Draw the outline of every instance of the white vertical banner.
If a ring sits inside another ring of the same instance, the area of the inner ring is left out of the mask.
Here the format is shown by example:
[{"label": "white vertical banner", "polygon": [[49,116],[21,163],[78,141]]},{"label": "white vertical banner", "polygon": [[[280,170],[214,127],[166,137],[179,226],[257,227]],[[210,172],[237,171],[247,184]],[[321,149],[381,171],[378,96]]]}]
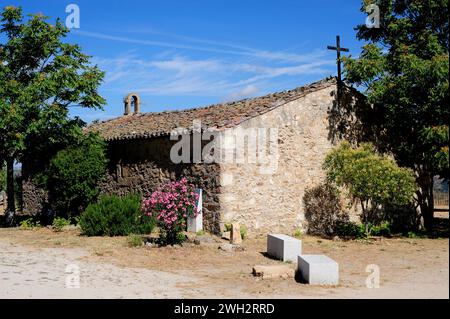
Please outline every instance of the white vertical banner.
[{"label": "white vertical banner", "polygon": [[202,189],[196,189],[194,193],[198,194],[198,198],[195,207],[197,215],[196,217],[192,217],[188,216],[187,221],[187,231],[190,232],[195,232],[202,231],[203,229],[203,222],[202,201]]}]

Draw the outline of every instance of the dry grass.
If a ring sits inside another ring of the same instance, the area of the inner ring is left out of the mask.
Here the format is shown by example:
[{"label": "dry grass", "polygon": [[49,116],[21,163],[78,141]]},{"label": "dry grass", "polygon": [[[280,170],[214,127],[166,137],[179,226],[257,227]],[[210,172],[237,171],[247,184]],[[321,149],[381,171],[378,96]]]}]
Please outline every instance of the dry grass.
[{"label": "dry grass", "polygon": [[[57,233],[45,228],[31,230],[8,229],[0,229],[0,240],[35,248],[84,248],[89,254],[83,260],[111,263],[123,267],[145,268],[180,274],[193,274],[203,279],[199,284],[199,289],[212,289],[216,292],[221,291],[225,294],[233,286],[238,287],[243,293],[257,296],[270,294],[278,290],[280,296],[288,296],[305,293],[305,285],[300,285],[291,280],[277,281],[264,281],[251,276],[252,266],[259,264],[264,265],[281,263],[265,257],[265,238],[244,240],[245,251],[233,253],[225,252],[218,249],[219,243],[186,244],[181,246],[155,248],[143,247],[129,247],[126,237],[90,237],[80,236],[78,229]],[[448,278],[448,239],[419,239],[396,238],[388,239],[380,238],[368,241],[335,241],[303,236],[303,253],[325,254],[336,260],[340,265],[340,285],[338,290],[329,290],[332,288],[308,287],[306,293],[318,296],[337,293],[341,289],[365,289],[366,269],[367,264],[377,264],[381,267],[384,285],[398,285],[426,276],[430,283],[442,284],[442,278]]]}]

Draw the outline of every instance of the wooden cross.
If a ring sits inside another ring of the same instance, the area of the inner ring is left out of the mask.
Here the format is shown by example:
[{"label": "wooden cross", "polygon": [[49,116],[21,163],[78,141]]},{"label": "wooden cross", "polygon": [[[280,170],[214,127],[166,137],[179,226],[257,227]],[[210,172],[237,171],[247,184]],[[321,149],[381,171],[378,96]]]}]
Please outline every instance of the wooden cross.
[{"label": "wooden cross", "polygon": [[335,50],[337,53],[337,59],[338,77],[338,84],[342,83],[341,82],[341,62],[340,53],[343,52],[349,52],[349,50],[348,48],[344,48],[340,46],[340,37],[338,34],[336,37],[336,46],[327,46],[327,49],[331,50]]}]

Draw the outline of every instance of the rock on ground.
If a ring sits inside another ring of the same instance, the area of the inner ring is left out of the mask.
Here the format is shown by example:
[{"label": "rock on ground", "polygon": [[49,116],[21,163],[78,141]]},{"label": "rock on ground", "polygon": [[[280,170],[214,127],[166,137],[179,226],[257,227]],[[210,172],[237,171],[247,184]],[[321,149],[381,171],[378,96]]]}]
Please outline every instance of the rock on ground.
[{"label": "rock on ground", "polygon": [[283,278],[281,279],[294,278],[295,276],[295,269],[294,269],[287,265],[257,265],[253,267],[253,272],[254,276],[259,277],[263,277],[261,278],[266,279]]}]

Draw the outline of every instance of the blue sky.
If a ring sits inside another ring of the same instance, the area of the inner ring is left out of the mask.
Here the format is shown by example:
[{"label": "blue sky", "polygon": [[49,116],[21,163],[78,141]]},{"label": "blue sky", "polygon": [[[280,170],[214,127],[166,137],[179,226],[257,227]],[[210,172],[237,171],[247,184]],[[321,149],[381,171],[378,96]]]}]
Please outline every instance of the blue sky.
[{"label": "blue sky", "polygon": [[355,38],[354,26],[365,22],[365,15],[359,11],[361,0],[310,0],[284,1],[254,0],[240,1],[229,0],[142,1],[135,0],[121,1],[74,1],[54,0],[36,1],[0,0],[2,7],[9,5],[22,6],[25,13],[42,13],[54,19],[59,16],[64,22],[68,14],[65,10],[67,5],[74,3],[80,7],[80,29],[73,29],[66,41],[80,44],[84,52],[92,56],[92,61],[107,73],[100,91],[107,101],[103,111],[73,108],[70,114],[79,116],[87,122],[97,119],[102,120],[123,115],[122,99],[128,92],[139,92],[142,100],[142,111],[147,112],[188,108],[261,95],[272,92],[289,89],[336,74],[335,52],[327,50],[325,46],[334,44],[336,34],[340,34],[342,45],[349,48],[353,56],[359,53],[361,44]]}]

